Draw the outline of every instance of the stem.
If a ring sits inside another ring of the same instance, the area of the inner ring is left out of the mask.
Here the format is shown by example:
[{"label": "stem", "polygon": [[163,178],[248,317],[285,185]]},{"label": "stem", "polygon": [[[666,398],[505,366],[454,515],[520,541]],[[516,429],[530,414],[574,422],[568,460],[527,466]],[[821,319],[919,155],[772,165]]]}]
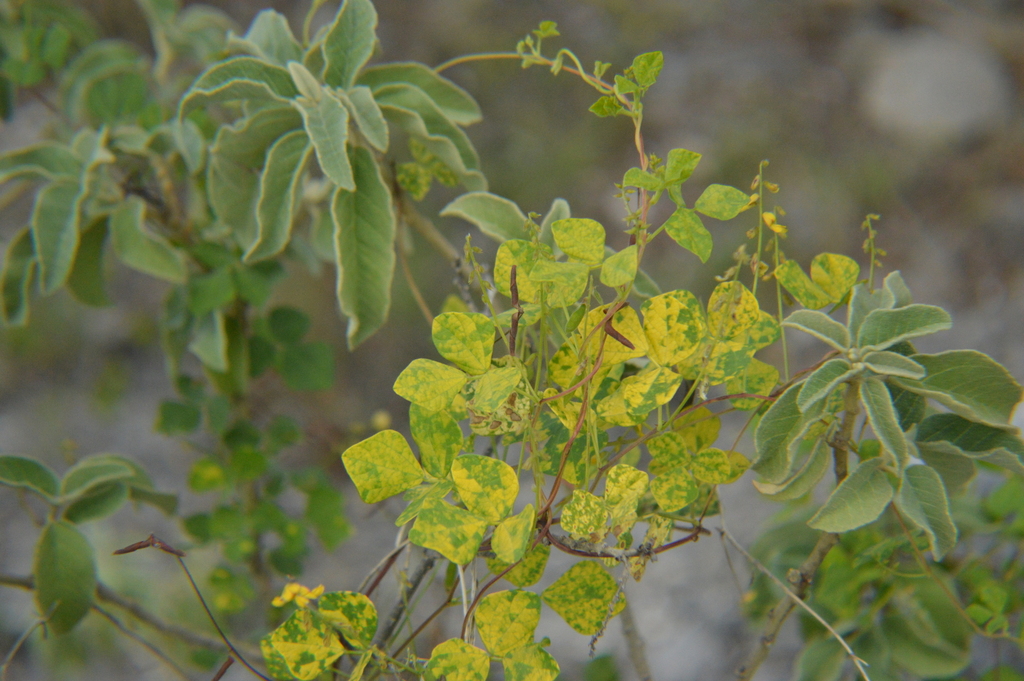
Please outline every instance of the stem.
[{"label": "stem", "polygon": [[433,322],[433,316],[430,307],[426,302],[416,282],[409,264],[407,255],[400,239],[396,247],[401,267],[407,284],[420,310],[426,321],[428,326],[431,326]]},{"label": "stem", "polygon": [[123,634],[129,638],[136,641],[169,667],[179,676],[187,681],[191,681],[189,677],[181,667],[176,664],[173,660],[151,643],[135,632],[130,630],[111,613],[94,604],[92,608],[109,621]]},{"label": "stem", "polygon": [[627,599],[620,616],[624,638],[626,639],[629,656],[640,681],[652,681],[653,677],[646,657],[645,646],[644,642],[638,631],[632,612],[630,603]]},{"label": "stem", "polygon": [[410,600],[426,576],[435,565],[437,558],[436,554],[428,553],[416,568],[410,576],[397,602],[393,608],[383,626],[374,638],[373,645],[382,649],[390,639],[395,628],[404,615]]}]

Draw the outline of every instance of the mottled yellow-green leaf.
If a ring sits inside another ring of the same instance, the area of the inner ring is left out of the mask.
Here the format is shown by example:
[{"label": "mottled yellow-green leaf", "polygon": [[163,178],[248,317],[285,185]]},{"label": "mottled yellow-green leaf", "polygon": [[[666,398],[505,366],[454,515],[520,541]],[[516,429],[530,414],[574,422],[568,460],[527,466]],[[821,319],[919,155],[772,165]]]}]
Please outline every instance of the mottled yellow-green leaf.
[{"label": "mottled yellow-green leaf", "polygon": [[459,369],[424,358],[419,358],[412,361],[398,377],[393,388],[395,393],[409,401],[419,405],[430,411],[440,411],[447,408],[452,402],[453,398],[460,392],[468,379],[467,375]]},{"label": "mottled yellow-green leaf", "polygon": [[635,375],[627,377],[621,381],[618,390],[622,391],[625,404],[628,411],[635,414],[647,414],[657,407],[668,403],[678,390],[682,377],[669,369],[655,365],[649,365]]},{"label": "mottled yellow-green leaf", "polygon": [[[648,528],[641,543],[654,549],[664,545],[671,536],[674,526],[674,520],[662,516],[654,515],[647,518]],[[643,578],[647,563],[652,559],[645,555],[629,558],[627,564],[628,568],[633,579],[638,582]]]},{"label": "mottled yellow-green leaf", "polygon": [[490,368],[495,332],[495,327],[490,318],[482,314],[476,313],[446,312],[435,317],[432,324],[432,337],[435,347],[442,356],[470,374],[482,374]]},{"label": "mottled yellow-green leaf", "polygon": [[[550,545],[538,543],[527,550],[520,563],[506,573],[503,578],[516,586],[521,587],[531,586],[537,583],[543,575],[550,552]],[[488,558],[486,562],[489,570],[496,575],[501,573],[511,564],[495,559]]]},{"label": "mottled yellow-green leaf", "polygon": [[858,280],[860,271],[858,263],[854,260],[844,255],[829,253],[821,253],[812,259],[810,269],[810,277],[825,293],[833,304],[843,299]]},{"label": "mottled yellow-green leaf", "polygon": [[658,475],[667,470],[680,466],[688,467],[692,453],[683,435],[677,432],[669,431],[648,440],[646,444],[652,458],[648,468],[652,475]]},{"label": "mottled yellow-green leaf", "polygon": [[613,607],[611,604],[618,591],[615,579],[596,561],[587,560],[577,563],[545,590],[542,595],[543,601],[554,610],[576,631],[585,635],[592,635],[601,630],[607,618],[616,616],[625,606],[625,597],[622,593]]},{"label": "mottled yellow-green leaf", "polygon": [[560,668],[556,660],[538,644],[530,644],[512,651],[502,659],[505,681],[552,681],[559,676]]},{"label": "mottled yellow-green leaf", "polygon": [[540,285],[531,279],[530,274],[538,260],[554,260],[550,246],[519,239],[512,239],[502,243],[495,257],[493,275],[496,288],[503,296],[510,297],[511,271],[512,264],[517,266],[516,278],[520,302],[540,303]]},{"label": "mottled yellow-green leaf", "polygon": [[520,590],[512,590],[493,593],[481,599],[475,612],[476,623],[481,639],[489,652],[496,656],[503,656],[512,651],[533,642],[534,633],[539,622],[540,617],[541,597],[534,593]]},{"label": "mottled yellow-green leaf", "polygon": [[620,287],[632,283],[636,276],[638,261],[638,246],[634,244],[608,257],[603,264],[600,273],[600,281],[608,287]]},{"label": "mottled yellow-green leaf", "polygon": [[375,647],[371,647],[363,651],[358,660],[349,674],[347,681],[361,681],[362,676],[366,668],[375,655],[381,652]]},{"label": "mottled yellow-green leaf", "polygon": [[573,492],[571,500],[563,509],[561,517],[561,527],[576,539],[600,539],[607,531],[606,525],[608,518],[608,511],[601,499],[582,489],[576,488]]},{"label": "mottled yellow-green leaf", "polygon": [[459,497],[470,511],[491,524],[497,524],[508,515],[518,494],[519,488],[518,479],[514,469],[503,461],[485,456],[468,454],[456,458],[451,467],[451,477],[456,487]]},{"label": "mottled yellow-green leaf", "polygon": [[395,521],[396,527],[400,527],[416,518],[424,505],[430,502],[443,500],[449,492],[454,491],[454,484],[449,480],[442,480],[430,485],[423,485],[406,491],[403,495],[403,500],[408,504]]},{"label": "mottled yellow-green leaf", "polygon": [[662,366],[670,366],[679,363],[695,352],[706,335],[707,329],[703,310],[694,295],[688,291],[678,290],[659,295],[645,301],[641,309],[643,316],[643,328],[649,348],[648,352],[651,359]]},{"label": "mottled yellow-green leaf", "polygon": [[421,463],[425,471],[436,478],[446,477],[453,461],[463,447],[463,433],[454,417],[447,411],[430,411],[414,403],[410,405],[409,413],[411,434],[419,449]]},{"label": "mottled yellow-green leaf", "polygon": [[774,316],[761,309],[758,321],[752,325],[747,334],[746,344],[755,348],[760,349],[769,345],[777,341],[781,336],[781,329],[778,322]]},{"label": "mottled yellow-green leaf", "polygon": [[779,265],[774,272],[775,277],[788,292],[803,306],[810,309],[818,309],[830,304],[830,296],[819,286],[807,276],[796,261],[790,260]]},{"label": "mottled yellow-green leaf", "polygon": [[500,522],[495,528],[491,541],[491,546],[499,561],[509,565],[523,558],[533,539],[535,533],[536,513],[533,505],[529,503],[523,511]]},{"label": "mottled yellow-green leaf", "polygon": [[704,191],[694,204],[695,210],[714,218],[721,220],[728,220],[733,218],[741,212],[753,205],[752,199],[742,191],[734,187],[718,184],[711,184]]},{"label": "mottled yellow-green leaf", "polygon": [[[616,364],[638,357],[644,356],[647,352],[647,343],[636,312],[628,306],[616,312],[612,318],[612,325],[615,330],[632,344],[633,348],[627,347],[611,336],[607,336],[604,341],[603,363],[607,365]],[[580,326],[579,337],[582,341],[604,318],[608,310],[608,306],[602,306],[588,313]],[[589,357],[596,357],[606,330],[602,328],[594,332],[590,337],[584,350],[584,354]]]},{"label": "mottled yellow-green leaf", "polygon": [[713,249],[713,238],[695,211],[679,205],[663,225],[666,234],[682,247],[692,252],[700,259],[702,263],[706,263]]},{"label": "mottled yellow-green leaf", "polygon": [[370,646],[378,626],[378,614],[374,605],[366,594],[348,591],[326,593],[318,600],[318,613],[325,621],[341,630],[347,641],[357,648],[364,648]]},{"label": "mottled yellow-green leaf", "polygon": [[441,500],[431,500],[424,503],[416,520],[409,533],[409,540],[419,546],[437,551],[454,563],[464,565],[470,562],[475,556],[481,542],[488,523],[467,510],[457,508]]},{"label": "mottled yellow-green leaf", "polygon": [[492,412],[502,404],[519,384],[522,379],[522,374],[519,368],[514,366],[506,367],[493,367],[475,381],[473,385],[474,393],[470,406],[478,413],[487,413]]},{"label": "mottled yellow-green leaf", "polygon": [[[755,359],[751,359],[745,370],[741,375],[732,377],[726,381],[726,391],[730,394],[744,393],[762,395],[768,395],[778,382],[779,372],[775,367]],[[766,400],[754,398],[737,398],[730,400],[732,406],[742,410],[752,410],[757,409],[766,404]]]},{"label": "mottled yellow-green leaf", "polygon": [[710,385],[718,385],[738,376],[743,376],[752,359],[755,349],[741,341],[735,340],[717,341],[712,347],[706,358],[706,367],[703,375]]},{"label": "mottled yellow-green leaf", "polygon": [[329,669],[333,662],[344,653],[344,649],[337,636],[320,617],[308,610],[300,609],[294,613],[271,634],[269,640],[270,645],[281,657],[292,675],[301,681],[310,681]]},{"label": "mottled yellow-green leaf", "polygon": [[673,430],[683,436],[686,449],[692,454],[713,444],[717,440],[721,425],[720,417],[706,407],[701,406],[678,417],[673,424]]},{"label": "mottled yellow-green leaf", "polygon": [[591,265],[596,265],[601,263],[604,257],[606,232],[604,227],[597,221],[585,218],[568,218],[554,221],[551,225],[552,235],[556,244],[570,259]]},{"label": "mottled yellow-green leaf", "polygon": [[649,413],[631,411],[626,403],[625,394],[622,390],[616,390],[611,394],[596,403],[595,411],[599,418],[599,426],[606,428],[610,426],[621,426],[626,427],[638,425],[647,420]]},{"label": "mottled yellow-green leaf", "polygon": [[[548,377],[558,385],[565,389],[577,384],[588,374],[593,367],[580,366],[580,358],[570,344],[566,343],[550,358],[548,365]],[[599,385],[610,372],[612,365],[605,361],[591,380],[594,385]]]},{"label": "mottled yellow-green leaf", "polygon": [[624,464],[618,464],[609,470],[606,477],[606,484],[604,496],[605,504],[610,513],[613,532],[618,535],[632,527],[636,520],[637,504],[648,489],[648,474],[632,466]]},{"label": "mottled yellow-green leaf", "polygon": [[[573,430],[578,421],[582,407],[582,401],[573,399],[567,396],[556,399],[552,399],[545,403],[551,410],[566,429]],[[553,388],[548,388],[543,395],[544,398],[552,397],[558,393],[557,389]]]},{"label": "mottled yellow-green leaf", "polygon": [[760,320],[760,311],[756,298],[741,282],[729,281],[718,284],[712,293],[707,306],[708,311],[707,320],[709,333],[718,339],[726,340],[738,338]]},{"label": "mottled yellow-green leaf", "polygon": [[460,639],[450,639],[438,645],[434,648],[426,668],[426,676],[429,681],[439,681],[443,677],[449,681],[486,681],[490,666],[489,655],[483,650],[471,645]]},{"label": "mottled yellow-green leaf", "polygon": [[356,487],[361,499],[367,503],[375,503],[406,490],[420,483],[423,479],[423,471],[404,437],[395,430],[384,430],[349,448],[341,456],[348,473]]},{"label": "mottled yellow-green leaf", "polygon": [[273,647],[270,641],[272,634],[268,634],[260,639],[260,648],[268,672],[271,677],[280,681],[290,681],[294,678],[290,672],[287,664],[282,656]]},{"label": "mottled yellow-green leaf", "polygon": [[734,468],[728,452],[715,448],[707,448],[695,454],[691,461],[691,471],[694,477],[703,482],[711,484],[723,484],[734,480]]},{"label": "mottled yellow-green leaf", "polygon": [[650,481],[651,490],[660,507],[667,512],[673,512],[692,502],[698,496],[698,484],[691,474],[683,467],[678,467],[662,472]]},{"label": "mottled yellow-green leaf", "polygon": [[584,294],[589,283],[589,268],[585,263],[571,262],[558,262],[542,259],[537,261],[530,274],[531,281],[538,285],[543,286],[545,303],[551,307],[564,307],[574,304]]}]

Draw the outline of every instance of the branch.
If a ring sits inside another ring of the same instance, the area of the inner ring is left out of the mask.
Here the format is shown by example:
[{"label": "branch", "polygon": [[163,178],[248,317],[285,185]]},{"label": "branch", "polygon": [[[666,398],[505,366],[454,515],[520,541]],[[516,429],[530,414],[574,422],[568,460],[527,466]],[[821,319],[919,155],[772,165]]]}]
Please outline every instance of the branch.
[{"label": "branch", "polygon": [[831,633],[847,652],[865,681],[871,681],[863,666],[863,662],[829,623],[810,607],[803,599],[810,584],[810,579],[817,570],[826,555],[838,541],[838,534],[823,532],[811,553],[798,570],[791,570],[787,578],[795,589],[791,589],[751,555],[723,528],[719,528],[720,533],[757,568],[776,583],[786,593],[786,598],[771,610],[760,645],[751,655],[746,663],[737,670],[737,677],[742,681],[749,681],[766,657],[782,624],[798,603]]},{"label": "branch", "polygon": [[627,643],[629,655],[640,681],[652,681],[652,676],[645,652],[645,644],[638,631],[628,598],[620,615],[624,637]]},{"label": "branch", "polygon": [[177,665],[174,661],[154,645],[137,633],[129,629],[111,613],[95,604],[91,608],[112,623],[117,629],[127,637],[137,642],[145,648],[152,654],[167,665],[179,676],[187,681],[191,681],[190,678],[181,667]]},{"label": "branch", "polygon": [[408,604],[423,580],[436,563],[437,555],[430,551],[409,577],[408,581],[383,626],[374,638],[373,645],[383,649],[385,645],[390,639],[396,627],[406,613]]}]

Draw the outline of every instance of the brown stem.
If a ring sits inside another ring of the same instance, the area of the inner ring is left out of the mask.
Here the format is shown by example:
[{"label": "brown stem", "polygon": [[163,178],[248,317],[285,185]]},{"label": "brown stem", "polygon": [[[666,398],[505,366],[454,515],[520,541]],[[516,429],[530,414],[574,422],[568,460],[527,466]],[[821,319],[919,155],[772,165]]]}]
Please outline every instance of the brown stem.
[{"label": "brown stem", "polygon": [[378,647],[383,648],[390,639],[395,629],[407,610],[409,603],[425,577],[435,565],[437,558],[436,554],[430,552],[423,559],[410,576],[397,602],[393,608],[384,624],[375,636],[373,644]]}]

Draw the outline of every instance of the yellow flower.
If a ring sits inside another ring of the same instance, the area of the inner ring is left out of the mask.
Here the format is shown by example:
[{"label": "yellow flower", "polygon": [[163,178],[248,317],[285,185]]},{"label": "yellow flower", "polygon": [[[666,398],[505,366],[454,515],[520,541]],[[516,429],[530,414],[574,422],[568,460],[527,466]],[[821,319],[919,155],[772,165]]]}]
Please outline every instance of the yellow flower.
[{"label": "yellow flower", "polygon": [[314,600],[324,593],[324,586],[320,585],[312,590],[298,583],[293,582],[286,585],[283,590],[281,596],[275,597],[272,601],[272,605],[276,607],[281,607],[287,603],[293,601],[301,608],[307,607],[310,600]]}]

